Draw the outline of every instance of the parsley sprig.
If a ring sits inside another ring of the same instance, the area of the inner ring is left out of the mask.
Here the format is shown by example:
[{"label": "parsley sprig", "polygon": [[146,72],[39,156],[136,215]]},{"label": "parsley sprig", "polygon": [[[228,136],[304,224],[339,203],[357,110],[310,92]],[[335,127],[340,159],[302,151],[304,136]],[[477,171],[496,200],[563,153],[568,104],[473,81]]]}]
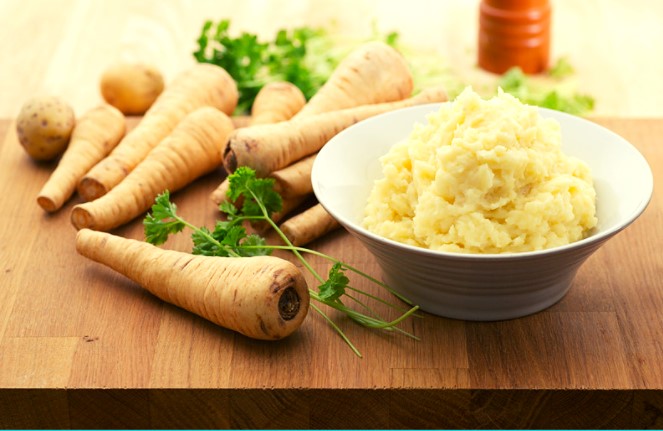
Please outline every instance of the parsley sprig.
[{"label": "parsley sprig", "polygon": [[308,100],[327,79],[340,59],[332,53],[331,43],[324,30],[305,26],[288,30],[284,29],[279,30],[272,40],[260,40],[257,34],[246,32],[234,34],[230,31],[230,20],[225,19],[215,23],[210,20],[205,21],[197,41],[198,49],[192,54],[198,62],[212,63],[224,68],[237,81],[239,97],[236,113],[241,114],[248,113],[259,90],[267,83],[275,81],[284,81],[291,82],[299,88]]},{"label": "parsley sprig", "polygon": [[[417,337],[397,327],[401,322],[415,313],[418,308],[388,286],[356,268],[333,257],[311,249],[294,246],[269,216],[282,208],[281,196],[273,190],[273,179],[257,178],[254,171],[247,167],[240,167],[229,178],[228,201],[220,205],[220,209],[226,216],[226,220],[217,221],[213,230],[193,225],[178,215],[176,205],[171,201],[168,190],[159,195],[143,223],[146,241],[156,245],[165,243],[169,236],[180,232],[187,228],[192,230],[193,254],[242,257],[271,254],[274,249],[290,250],[319,283],[317,290],[309,289],[312,299],[343,313],[356,322],[368,328],[396,331],[412,338]],[[409,306],[405,308],[353,286],[348,272],[367,279],[392,293]],[[264,221],[270,224],[285,245],[269,245],[262,236],[247,233],[243,223]],[[327,277],[322,277],[305,258],[304,253],[318,256],[332,262]],[[311,308],[320,314],[339,334],[357,355],[361,356],[360,352],[332,319],[318,306],[311,304]],[[398,309],[401,314],[394,320],[386,320],[370,305],[374,302]],[[241,207],[233,204],[241,198]]]}]

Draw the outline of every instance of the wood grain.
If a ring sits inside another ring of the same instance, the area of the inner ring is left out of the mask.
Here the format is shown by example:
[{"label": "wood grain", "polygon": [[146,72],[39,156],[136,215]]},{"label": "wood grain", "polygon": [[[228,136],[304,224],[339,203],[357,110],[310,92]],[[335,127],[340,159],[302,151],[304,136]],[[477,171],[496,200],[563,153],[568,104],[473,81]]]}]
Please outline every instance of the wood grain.
[{"label": "wood grain", "polygon": [[[641,218],[614,238],[582,266],[567,297],[549,309],[526,318],[497,322],[467,322],[431,316],[409,320],[405,326],[422,340],[367,331],[340,318],[339,323],[364,355],[357,358],[319,316],[312,312],[300,330],[282,342],[264,342],[247,339],[154,298],[123,277],[77,255],[73,246],[75,231],[67,218],[77,196],[62,210],[49,216],[36,204],[35,197],[54,165],[30,162],[17,141],[13,123],[0,120],[5,135],[0,142],[0,193],[3,205],[0,220],[0,427],[89,427],[100,424],[111,427],[290,427],[574,427],[591,426],[642,427],[663,425],[663,259],[659,251],[663,246],[663,185],[658,174],[663,170],[662,119],[602,119],[595,120],[627,138],[643,152],[655,174],[654,198]],[[224,176],[216,171],[172,196],[184,216],[199,224],[211,225],[219,214],[208,196]],[[342,258],[371,274],[380,273],[372,257],[348,234],[340,230],[314,243],[316,249]],[[140,219],[113,232],[128,237],[143,238]],[[171,239],[164,247],[189,251],[191,241],[184,234]],[[315,257],[311,264],[324,273],[329,264]]]},{"label": "wood grain", "polygon": [[185,391],[173,389],[145,390],[116,389],[104,390],[63,390],[47,391],[12,389],[0,392],[0,425],[24,428],[120,429],[124,428],[179,429],[207,428],[224,429],[451,429],[660,429],[663,425],[663,395],[657,391],[548,390],[390,390],[282,390],[278,391],[193,389]]}]

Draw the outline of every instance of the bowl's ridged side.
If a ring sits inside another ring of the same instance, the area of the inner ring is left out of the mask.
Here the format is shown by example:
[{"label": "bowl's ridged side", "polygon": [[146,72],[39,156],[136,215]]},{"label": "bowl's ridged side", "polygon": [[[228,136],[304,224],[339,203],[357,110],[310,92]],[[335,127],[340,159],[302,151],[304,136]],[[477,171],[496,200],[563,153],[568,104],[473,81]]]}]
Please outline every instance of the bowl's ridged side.
[{"label": "bowl's ridged side", "polygon": [[485,321],[517,318],[543,310],[560,300],[567,292],[578,269],[587,258],[601,245],[603,241],[590,243],[580,248],[561,253],[545,254],[514,259],[514,255],[477,260],[469,256],[458,255],[442,258],[438,255],[408,251],[408,253],[390,244],[354,233],[376,258],[382,270],[385,282],[420,306],[422,310],[441,316],[460,319]]}]

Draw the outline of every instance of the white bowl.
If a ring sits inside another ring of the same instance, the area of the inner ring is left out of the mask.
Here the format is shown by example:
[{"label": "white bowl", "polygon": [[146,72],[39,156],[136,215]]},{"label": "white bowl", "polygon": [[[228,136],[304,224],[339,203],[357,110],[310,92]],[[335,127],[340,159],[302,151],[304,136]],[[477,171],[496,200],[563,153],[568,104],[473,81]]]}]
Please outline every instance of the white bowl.
[{"label": "white bowl", "polygon": [[429,104],[394,111],[364,120],[338,134],[322,148],[313,165],[312,180],[315,195],[324,208],[353,235],[358,238],[375,257],[382,270],[384,281],[428,312],[445,317],[483,321],[516,318],[542,310],[554,304],[566,294],[577,271],[583,262],[607,240],[632,223],[646,208],[653,192],[653,177],[649,165],[635,147],[618,135],[588,120],[556,111],[540,108],[541,116],[556,118],[561,124],[563,152],[584,160],[591,168],[597,195],[597,210],[598,226],[589,237],[571,244],[539,251],[503,254],[464,254],[434,251],[407,245],[378,236],[361,227],[363,212],[374,181],[382,175],[379,159],[397,142],[407,138],[416,122],[425,123],[427,114],[439,110],[440,104]]}]

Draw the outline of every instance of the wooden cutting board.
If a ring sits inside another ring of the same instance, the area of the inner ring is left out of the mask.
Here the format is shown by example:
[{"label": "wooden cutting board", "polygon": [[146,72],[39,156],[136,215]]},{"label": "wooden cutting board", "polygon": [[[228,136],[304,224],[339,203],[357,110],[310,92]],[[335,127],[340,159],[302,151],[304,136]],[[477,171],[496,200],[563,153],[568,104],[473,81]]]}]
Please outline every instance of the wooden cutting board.
[{"label": "wooden cutting board", "polygon": [[[0,427],[202,427],[467,427],[638,427],[663,425],[663,262],[663,183],[658,175],[663,169],[663,119],[599,119],[595,120],[625,137],[642,151],[655,173],[655,196],[643,216],[592,256],[579,271],[570,292],[556,305],[535,315],[508,321],[480,323],[446,319],[425,314],[403,325],[421,340],[366,330],[333,315],[364,356],[358,358],[316,313],[311,313],[298,333],[280,342],[259,342],[242,337],[152,297],[126,279],[76,254],[69,212],[77,197],[56,214],[48,215],[36,204],[36,195],[55,164],[34,164],[18,145],[13,122],[0,120],[0,377]],[[197,224],[211,226],[219,213],[208,197],[223,175],[216,171],[173,196],[182,214]],[[378,277],[380,271],[367,251],[348,234],[340,230],[313,244],[314,248],[340,258]],[[139,219],[113,233],[142,240],[142,225]],[[171,239],[164,247],[190,250],[187,234]],[[329,265],[316,257],[310,260],[316,269],[325,272]]]}]

